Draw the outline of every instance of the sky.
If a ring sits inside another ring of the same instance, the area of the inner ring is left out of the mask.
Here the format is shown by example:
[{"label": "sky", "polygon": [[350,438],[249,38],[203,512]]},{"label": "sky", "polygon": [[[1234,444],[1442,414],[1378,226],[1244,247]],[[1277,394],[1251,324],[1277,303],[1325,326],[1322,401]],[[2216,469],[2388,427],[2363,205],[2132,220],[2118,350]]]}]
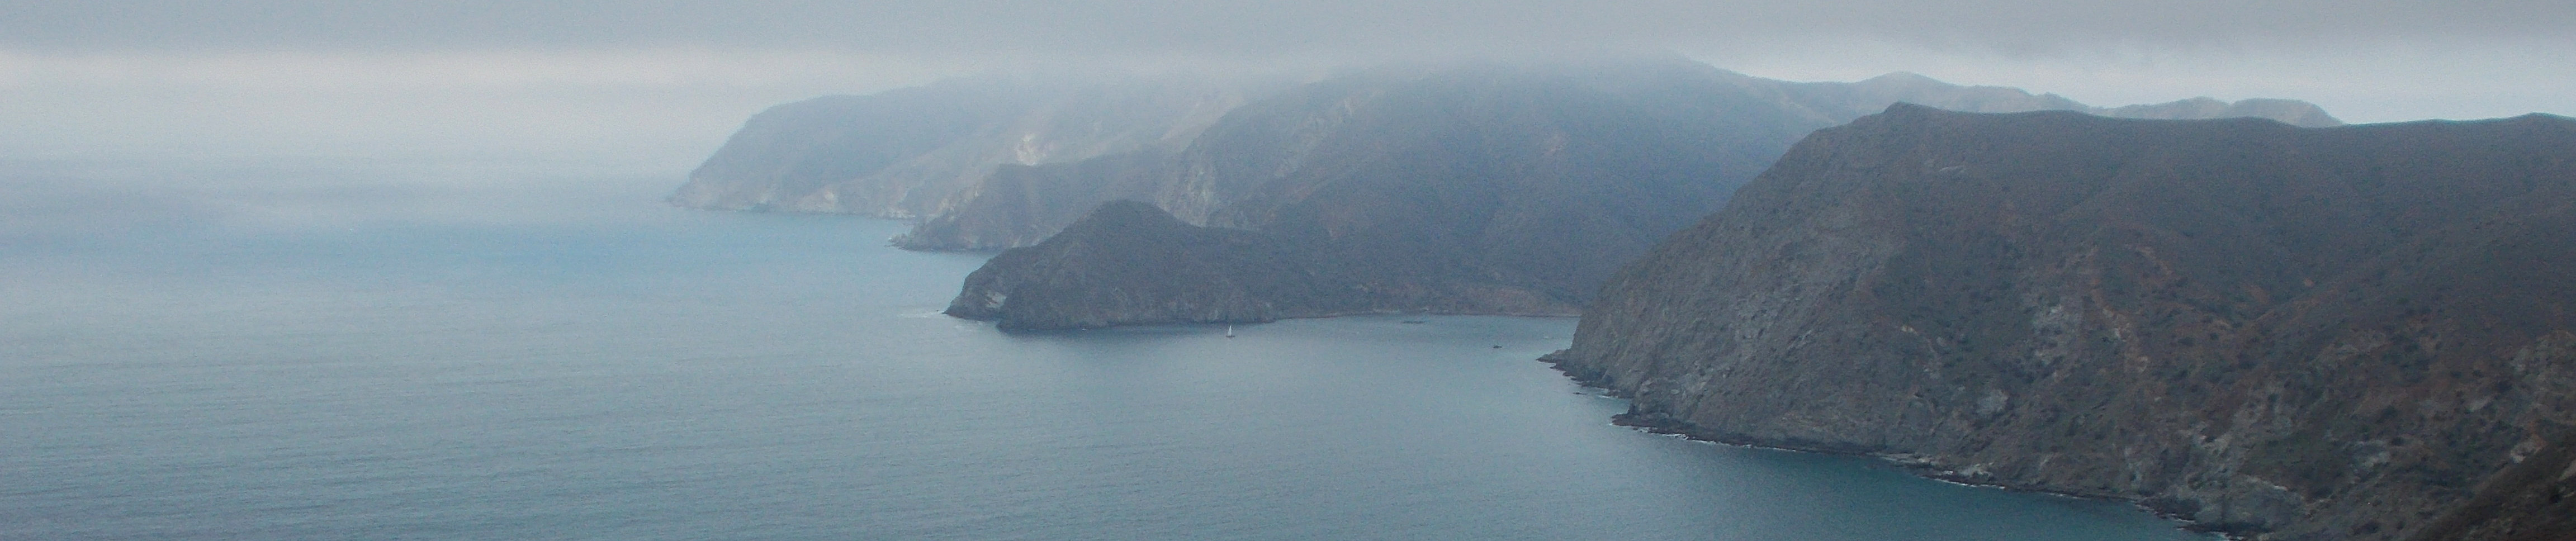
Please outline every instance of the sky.
[{"label": "sky", "polygon": [[730,1],[635,0],[384,2],[303,0],[0,1],[0,127],[0,159],[70,160],[145,157],[476,157],[623,164],[642,170],[685,170],[714,149],[744,118],[766,106],[817,95],[870,92],[985,71],[1097,65],[1150,69],[1312,66],[1494,51],[1616,47],[1668,50],[1751,75],[1794,80],[1853,80],[1907,70],[1956,83],[2021,87],[2106,106],[2210,96],[2304,98],[2351,122],[2486,118],[2536,112],[2576,116],[2576,10],[2566,0],[2422,1],[1993,0],[1954,2],[1882,0],[1761,1],[1323,0],[1252,2],[1160,0]]}]

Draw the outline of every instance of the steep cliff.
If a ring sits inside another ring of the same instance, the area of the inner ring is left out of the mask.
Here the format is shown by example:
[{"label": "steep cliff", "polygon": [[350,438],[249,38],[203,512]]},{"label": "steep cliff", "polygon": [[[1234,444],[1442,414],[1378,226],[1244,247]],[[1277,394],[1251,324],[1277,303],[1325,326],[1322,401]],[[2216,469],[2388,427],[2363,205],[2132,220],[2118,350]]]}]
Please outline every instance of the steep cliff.
[{"label": "steep cliff", "polygon": [[1624,421],[1717,440],[1893,456],[1967,480],[2139,501],[2214,528],[2265,539],[2564,539],[2576,439],[2576,223],[2576,120],[2538,115],[2482,122],[2430,122],[2303,129],[2265,120],[2168,121],[2122,120],[2066,113],[1972,114],[1904,105],[1806,138],[1721,210],[1618,272],[1586,315],[1571,348],[1547,358],[1571,375],[1635,400]]}]

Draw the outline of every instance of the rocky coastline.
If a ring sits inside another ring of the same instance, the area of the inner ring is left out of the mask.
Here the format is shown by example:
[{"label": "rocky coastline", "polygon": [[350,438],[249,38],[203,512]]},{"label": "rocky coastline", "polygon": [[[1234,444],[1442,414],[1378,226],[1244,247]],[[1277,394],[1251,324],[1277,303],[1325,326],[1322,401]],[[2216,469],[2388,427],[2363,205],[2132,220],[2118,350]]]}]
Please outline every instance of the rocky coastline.
[{"label": "rocky coastline", "polygon": [[2538,115],[2509,119],[2301,129],[2262,121],[2131,121],[2055,113],[1984,115],[1904,106],[1811,136],[1720,211],[1622,270],[1587,313],[1570,348],[1547,359],[1573,378],[1633,400],[1623,422],[1715,441],[1900,458],[1960,482],[2132,501],[2232,536],[2253,539],[2555,539],[2576,532],[2576,460],[2576,281],[2562,270],[2576,262],[2576,120]]},{"label": "rocky coastline", "polygon": [[[1664,415],[1650,414],[1631,407],[1628,411],[1611,416],[1611,424],[1654,434],[1670,436],[1717,445],[1875,459],[1919,477],[1964,486],[2055,495],[2064,497],[2125,503],[2164,519],[2174,521],[2179,529],[2216,534],[2232,540],[2246,540],[2247,536],[2229,532],[2220,525],[2197,521],[2187,509],[2175,506],[2174,502],[2143,499],[2127,495],[2067,491],[2050,486],[2019,484],[1995,479],[1989,472],[1956,469],[1935,457],[1908,453],[1879,451],[1831,441],[1765,439],[1741,433],[1714,431]],[[1561,351],[1538,359],[1576,383],[1605,397],[1627,400],[1632,398],[1593,379],[1576,367],[1567,367]]]}]

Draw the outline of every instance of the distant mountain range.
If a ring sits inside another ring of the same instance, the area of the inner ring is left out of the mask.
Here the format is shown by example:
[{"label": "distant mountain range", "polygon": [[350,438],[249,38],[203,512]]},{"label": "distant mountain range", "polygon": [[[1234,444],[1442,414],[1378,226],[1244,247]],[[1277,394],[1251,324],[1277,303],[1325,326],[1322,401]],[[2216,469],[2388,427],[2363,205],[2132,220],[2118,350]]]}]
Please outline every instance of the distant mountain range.
[{"label": "distant mountain range", "polygon": [[[698,206],[851,212],[921,219],[898,243],[919,249],[986,249],[1036,245],[1108,201],[1146,201],[1187,225],[1241,230],[1316,273],[1308,289],[1244,290],[1243,309],[1217,309],[1178,298],[1133,298],[1095,308],[1004,304],[1106,299],[1104,292],[1042,291],[1038,288],[1095,288],[1115,281],[1072,280],[1065,276],[1111,276],[1118,261],[1165,260],[1144,254],[1084,254],[1108,246],[1165,246],[1100,237],[1140,233],[1101,228],[1061,239],[1054,258],[1004,257],[961,295],[953,315],[1000,318],[1005,327],[1029,329],[1174,322],[1254,321],[1358,312],[1576,314],[1616,266],[1708,213],[1805,134],[1904,99],[1979,110],[2076,109],[2098,113],[2174,116],[2255,112],[2316,124],[2335,122],[2313,107],[2250,100],[2240,110],[2185,103],[2107,110],[2011,89],[1955,86],[1904,73],[1856,83],[1792,83],[1749,77],[1676,57],[1638,56],[1550,62],[1478,62],[1385,66],[1295,85],[1135,79],[1049,91],[1006,80],[951,83],[976,89],[947,104],[924,92],[896,92],[893,105],[862,98],[800,103],[764,113],[696,173],[673,201]],[[903,123],[908,127],[880,137],[871,127]],[[855,148],[865,160],[832,158]],[[875,170],[840,166],[862,160]]]},{"label": "distant mountain range", "polygon": [[672,199],[693,207],[859,213],[919,220],[901,244],[920,249],[1006,249],[969,277],[947,312],[1019,331],[1183,322],[1244,322],[1375,312],[1585,315],[1571,348],[1546,358],[1573,377],[1632,400],[1620,422],[1720,441],[1885,456],[1950,479],[2135,501],[2212,529],[2258,539],[2566,540],[2576,535],[2576,271],[2576,120],[2540,115],[2498,120],[2344,126],[2312,105],[2288,100],[2205,100],[2102,109],[2009,88],[1961,87],[1906,73],[1841,84],[1757,79],[1677,58],[1645,56],[1550,62],[1472,62],[1378,67],[1302,83],[1143,78],[1073,84],[991,79],[786,105],[756,117]]},{"label": "distant mountain range", "polygon": [[1571,348],[1548,358],[1572,376],[1634,400],[1623,421],[1722,441],[1895,456],[1962,480],[2134,500],[2220,530],[2267,539],[2576,539],[2576,390],[2576,120],[2541,115],[2477,122],[2427,122],[2306,129],[2261,120],[2126,121],[2068,113],[1968,114],[1900,104],[1883,113],[1810,135],[1718,212],[1619,271],[1585,316]]},{"label": "distant mountain range", "polygon": [[[668,199],[679,206],[710,209],[845,213],[921,220],[898,244],[918,250],[981,250],[1033,245],[1101,203],[1127,198],[1153,202],[1201,224],[1233,195],[1224,185],[1258,181],[1211,175],[1281,176],[1288,172],[1240,171],[1216,159],[1272,159],[1271,167],[1304,166],[1299,156],[1253,156],[1258,150],[1226,147],[1270,143],[1261,136],[1319,136],[1332,119],[1319,100],[1350,98],[1355,105],[1372,103],[1362,93],[1410,78],[1474,69],[1454,64],[1383,67],[1300,84],[1279,78],[1192,76],[1073,76],[968,78],[862,96],[833,96],[782,105],[756,115]],[[2309,127],[2340,123],[2313,105],[2288,100],[2247,100],[2233,104],[2205,98],[2107,109],[2086,106],[2058,96],[1998,87],[1962,87],[1903,72],[1854,83],[1796,83],[1749,77],[1675,57],[1648,57],[1517,66],[1616,95],[1663,115],[1696,115],[1718,123],[1716,136],[1701,142],[1734,172],[1723,183],[1740,184],[1809,130],[1843,123],[1901,101],[1965,111],[2002,112],[2059,109],[2138,118],[2264,117]],[[1226,122],[1231,138],[1201,141],[1199,135]]]}]

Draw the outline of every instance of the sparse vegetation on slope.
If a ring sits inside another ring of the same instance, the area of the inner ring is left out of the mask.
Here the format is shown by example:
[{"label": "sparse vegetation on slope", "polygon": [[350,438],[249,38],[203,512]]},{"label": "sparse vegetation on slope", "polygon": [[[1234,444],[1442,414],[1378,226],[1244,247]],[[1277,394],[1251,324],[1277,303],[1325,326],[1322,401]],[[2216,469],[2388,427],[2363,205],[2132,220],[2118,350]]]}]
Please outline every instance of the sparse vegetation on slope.
[{"label": "sparse vegetation on slope", "polygon": [[1571,349],[1549,357],[1568,373],[1636,400],[1623,420],[1728,441],[1901,456],[1968,480],[2139,501],[2217,529],[2266,539],[2510,539],[2569,534],[2561,517],[2569,428],[2576,425],[2576,246],[2576,121],[2551,116],[2302,129],[2263,120],[2133,121],[2059,113],[1982,115],[1905,106],[1809,137],[1718,213],[1621,271],[1586,317]]}]

